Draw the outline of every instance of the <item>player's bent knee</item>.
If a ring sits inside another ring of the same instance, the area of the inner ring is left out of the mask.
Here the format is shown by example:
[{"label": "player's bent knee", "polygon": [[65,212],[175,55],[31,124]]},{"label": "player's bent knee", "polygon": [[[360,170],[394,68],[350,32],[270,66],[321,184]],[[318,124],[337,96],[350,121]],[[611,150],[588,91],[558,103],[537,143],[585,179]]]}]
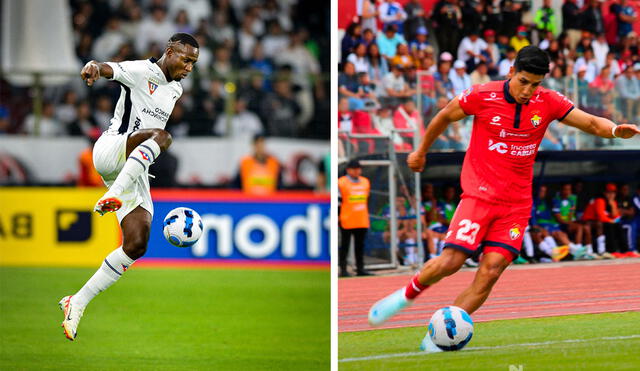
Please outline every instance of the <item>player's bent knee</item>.
[{"label": "player's bent knee", "polygon": [[170,133],[168,131],[160,129],[157,129],[157,130],[154,134],[153,138],[158,144],[162,152],[166,151],[172,143],[172,137]]}]

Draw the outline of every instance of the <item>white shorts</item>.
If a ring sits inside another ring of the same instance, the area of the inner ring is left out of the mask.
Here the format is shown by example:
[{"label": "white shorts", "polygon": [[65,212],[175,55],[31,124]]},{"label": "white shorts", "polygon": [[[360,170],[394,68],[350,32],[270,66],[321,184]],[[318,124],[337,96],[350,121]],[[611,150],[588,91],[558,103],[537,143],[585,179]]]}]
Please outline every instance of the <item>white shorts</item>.
[{"label": "white shorts", "polygon": [[[126,143],[128,136],[121,134],[112,134],[104,132],[95,144],[93,150],[93,160],[95,168],[101,176],[106,186],[110,188],[113,183],[126,162]],[[153,205],[151,197],[148,170],[142,176],[135,181],[130,188],[125,190],[121,196],[122,207],[115,212],[119,222],[122,222],[123,218],[140,205],[145,209],[153,216]]]}]

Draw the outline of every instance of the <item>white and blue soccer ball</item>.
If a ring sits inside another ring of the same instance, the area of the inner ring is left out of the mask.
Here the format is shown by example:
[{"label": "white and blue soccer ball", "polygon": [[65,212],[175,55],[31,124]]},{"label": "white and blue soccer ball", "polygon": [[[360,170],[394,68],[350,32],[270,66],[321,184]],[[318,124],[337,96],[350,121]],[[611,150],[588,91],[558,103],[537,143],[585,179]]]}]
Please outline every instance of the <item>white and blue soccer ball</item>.
[{"label": "white and blue soccer ball", "polygon": [[179,247],[187,247],[191,246],[197,242],[201,236],[203,231],[203,224],[200,215],[192,209],[183,207],[179,207],[170,211],[166,216],[163,223],[163,233],[167,241],[173,245]]},{"label": "white and blue soccer ball", "polygon": [[428,331],[431,339],[436,346],[445,351],[451,351],[460,350],[468,344],[473,335],[473,321],[466,311],[456,306],[449,306],[437,310],[433,315],[428,326]]}]

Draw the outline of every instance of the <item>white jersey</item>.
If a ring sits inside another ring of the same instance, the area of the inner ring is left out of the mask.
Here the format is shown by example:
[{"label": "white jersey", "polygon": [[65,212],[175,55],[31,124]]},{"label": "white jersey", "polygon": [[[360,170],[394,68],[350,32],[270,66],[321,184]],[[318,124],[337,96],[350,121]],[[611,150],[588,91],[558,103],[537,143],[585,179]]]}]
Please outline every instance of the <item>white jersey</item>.
[{"label": "white jersey", "polygon": [[182,94],[183,90],[181,84],[177,81],[168,82],[163,72],[157,64],[155,58],[147,60],[127,61],[118,63],[106,62],[113,70],[113,80],[119,83],[121,87],[121,94],[116,105],[113,118],[111,120],[107,134],[128,134],[140,129],[158,128],[164,129],[176,102]]}]

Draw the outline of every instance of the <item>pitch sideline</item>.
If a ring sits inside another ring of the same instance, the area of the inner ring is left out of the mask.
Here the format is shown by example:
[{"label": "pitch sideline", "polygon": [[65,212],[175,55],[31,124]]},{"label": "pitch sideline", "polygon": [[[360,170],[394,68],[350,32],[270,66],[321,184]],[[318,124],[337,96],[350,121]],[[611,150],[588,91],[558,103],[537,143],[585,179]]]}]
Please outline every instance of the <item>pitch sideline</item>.
[{"label": "pitch sideline", "polygon": [[[629,339],[640,338],[640,334],[636,334],[632,335],[624,336],[604,337],[587,339],[571,339],[556,341],[512,344],[496,346],[490,346],[468,347],[462,350],[463,351],[479,350],[500,349],[516,347],[526,347],[530,346],[534,347],[566,343],[579,343],[597,341],[606,341],[625,340]],[[379,355],[375,356],[361,357],[339,359],[338,362],[346,362],[365,361],[383,359],[403,357],[422,356],[432,354],[421,351],[419,352],[411,352]]]}]

